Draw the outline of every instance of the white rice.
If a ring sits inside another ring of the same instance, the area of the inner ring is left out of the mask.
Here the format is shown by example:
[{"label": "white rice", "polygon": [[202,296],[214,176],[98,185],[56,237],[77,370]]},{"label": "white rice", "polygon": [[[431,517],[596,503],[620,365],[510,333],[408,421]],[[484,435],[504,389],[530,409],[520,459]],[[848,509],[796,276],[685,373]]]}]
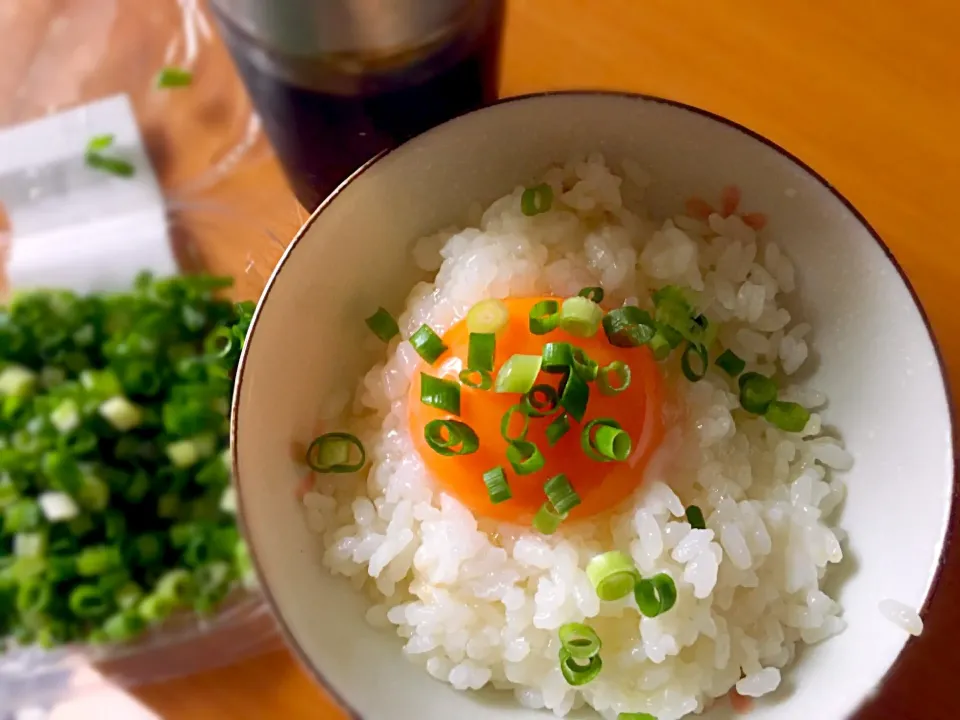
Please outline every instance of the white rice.
[{"label": "white rice", "polygon": [[885,599],[879,602],[879,608],[884,617],[894,624],[902,629],[909,634],[915,636],[919,636],[923,630],[923,622],[916,610],[905,604],[893,599]]},{"label": "white rice", "polygon": [[[550,709],[559,717],[586,703],[610,720],[622,712],[646,712],[665,720],[700,711],[732,690],[755,698],[774,691],[800,643],[816,643],[845,629],[839,606],[819,588],[829,565],[842,560],[841,544],[829,518],[844,496],[844,485],[830,471],[850,469],[852,458],[839,441],[820,435],[821,419],[815,412],[803,433],[786,433],[739,411],[735,385],[715,369],[695,385],[678,376],[675,356],[665,366],[676,397],[665,406],[669,431],[635,496],[608,515],[562,526],[556,536],[544,537],[530,529],[478,520],[455,500],[439,491],[411,443],[406,394],[419,359],[407,341],[392,341],[385,360],[366,373],[351,409],[340,421],[361,438],[372,462],[368,474],[321,479],[304,500],[309,526],[322,536],[325,566],[348,579],[371,600],[367,619],[376,627],[392,627],[403,640],[405,656],[456,689],[508,689],[524,707]],[[706,316],[721,324],[720,340],[760,372],[794,374],[807,358],[810,326],[796,323],[777,300],[795,284],[794,267],[781,250],[735,217],[710,216],[708,224],[682,215],[655,226],[640,207],[625,208],[623,197],[639,198],[650,178],[634,163],[628,165],[626,183],[596,155],[544,173],[556,196],[552,211],[530,218],[520,212],[521,187],[490,205],[477,226],[424,238],[414,254],[421,267],[437,271],[435,281],[414,286],[399,324],[406,337],[424,322],[443,333],[479,300],[490,297],[575,294],[583,286],[602,285],[610,302],[647,302],[651,290],[668,283],[698,289]],[[640,616],[631,598],[601,604],[584,570],[592,556],[615,548],[631,553],[642,574],[667,573],[675,579],[679,596],[673,610],[653,619]],[[577,620],[589,622],[603,638],[603,672],[581,689],[568,686],[559,671],[557,627]],[[818,408],[827,401],[821,392],[780,380],[784,395]],[[691,530],[683,510],[693,503],[703,509],[708,529]]]}]

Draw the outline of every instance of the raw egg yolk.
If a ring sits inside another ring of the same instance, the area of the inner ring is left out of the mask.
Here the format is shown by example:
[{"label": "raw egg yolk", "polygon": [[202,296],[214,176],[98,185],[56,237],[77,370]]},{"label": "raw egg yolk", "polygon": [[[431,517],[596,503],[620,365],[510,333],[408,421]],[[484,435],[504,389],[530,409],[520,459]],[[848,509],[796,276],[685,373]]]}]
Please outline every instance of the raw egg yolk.
[{"label": "raw egg yolk", "polygon": [[[545,458],[544,468],[532,474],[518,476],[506,458],[508,444],[501,434],[501,422],[505,414],[522,399],[519,394],[461,387],[461,413],[458,417],[420,402],[420,372],[457,381],[459,372],[466,367],[470,334],[464,321],[457,322],[442,338],[448,349],[432,366],[422,362],[409,391],[409,425],[417,450],[443,490],[459,500],[477,516],[528,524],[546,499],[544,483],[553,476],[564,473],[583,502],[569,513],[571,518],[583,518],[613,508],[632,493],[642,479],[644,467],[663,436],[662,399],[662,378],[658,367],[648,347],[622,348],[610,344],[601,328],[592,338],[576,337],[558,329],[544,335],[533,335],[529,329],[529,312],[538,301],[558,298],[514,298],[505,300],[510,315],[506,326],[497,334],[493,377],[505,361],[516,354],[539,355],[547,342],[567,342],[581,349],[602,368],[619,359],[631,368],[631,382],[623,392],[615,395],[601,394],[595,381],[589,384],[590,394],[582,424],[570,418],[570,429],[552,448],[548,444],[544,430],[561,409],[544,418],[531,418],[526,439],[536,444]],[[624,462],[601,462],[587,456],[581,446],[582,427],[593,418],[613,418],[632,438],[632,455]],[[471,427],[479,438],[479,450],[468,455],[442,456],[429,447],[424,438],[424,427],[435,419],[458,419]],[[490,501],[483,479],[484,473],[498,466],[503,467],[513,498],[495,505]],[[536,382],[557,388],[563,376],[541,372]]]}]

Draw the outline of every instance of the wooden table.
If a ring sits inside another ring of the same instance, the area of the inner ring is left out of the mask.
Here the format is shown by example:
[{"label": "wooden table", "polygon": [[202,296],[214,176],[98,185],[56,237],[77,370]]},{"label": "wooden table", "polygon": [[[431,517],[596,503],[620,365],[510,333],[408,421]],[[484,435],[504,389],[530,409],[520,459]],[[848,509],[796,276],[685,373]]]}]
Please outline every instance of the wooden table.
[{"label": "wooden table", "polygon": [[[768,0],[510,0],[504,51],[503,95],[554,88],[595,87],[635,90],[683,101],[731,118],[777,142],[813,166],[859,208],[889,244],[915,286],[933,322],[951,375],[960,378],[960,316],[950,303],[960,285],[960,233],[955,225],[960,187],[960,43],[960,6],[947,0],[878,0],[874,2],[772,2]],[[343,717],[286,652],[278,651],[233,667],[137,690],[139,698],[169,720],[339,719]],[[960,548],[952,549],[921,640],[912,643],[889,682],[860,716],[865,720],[884,718],[937,720],[957,717],[953,671],[960,665]],[[243,208],[286,240],[302,218],[267,150],[262,162],[250,162],[207,195]],[[4,0],[0,9],[1,61],[22,75],[37,47],[35,36],[50,16],[86,0]],[[147,130],[165,147],[163,179],[175,177],[196,144],[210,139],[201,134],[187,142],[160,124]],[[206,260],[215,266],[230,265],[233,246],[225,242],[213,245]],[[9,101],[8,88],[0,75],[0,108]],[[4,30],[4,19],[18,29],[13,42]],[[222,51],[217,61],[229,73]]]}]

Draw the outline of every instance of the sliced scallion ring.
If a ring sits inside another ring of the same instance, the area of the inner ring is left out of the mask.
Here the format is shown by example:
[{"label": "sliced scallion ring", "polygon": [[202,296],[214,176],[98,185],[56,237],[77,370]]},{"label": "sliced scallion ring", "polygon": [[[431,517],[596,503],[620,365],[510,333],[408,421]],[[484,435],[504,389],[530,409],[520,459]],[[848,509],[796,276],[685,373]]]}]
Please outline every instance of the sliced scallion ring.
[{"label": "sliced scallion ring", "polygon": [[494,368],[495,353],[496,345],[496,335],[493,333],[475,333],[471,332],[469,336],[467,368],[471,370],[479,370],[488,372],[492,372]]},{"label": "sliced scallion ring", "polygon": [[553,194],[552,187],[548,184],[544,183],[539,185],[525,189],[521,196],[521,212],[526,216],[534,216],[548,211],[552,208]]},{"label": "sliced scallion ring", "polygon": [[583,665],[569,654],[567,650],[561,648],[559,656],[561,673],[568,684],[575,687],[587,684],[596,678],[602,670],[602,660],[600,655],[593,656]]},{"label": "sliced scallion ring", "polygon": [[602,324],[608,341],[616,347],[638,347],[650,343],[656,332],[655,324],[650,314],[646,311],[634,306],[625,306],[608,311],[603,318]]},{"label": "sliced scallion ring", "polygon": [[706,529],[705,519],[702,511],[697,505],[692,505],[687,507],[685,512],[687,520],[691,527],[692,528],[701,530]]},{"label": "sliced scallion ring", "polygon": [[545,335],[558,327],[560,320],[560,316],[559,312],[560,306],[558,302],[554,300],[543,300],[535,304],[531,309],[529,315],[529,329],[532,334],[539,335]]},{"label": "sliced scallion ring", "polygon": [[420,400],[424,404],[456,415],[460,414],[461,402],[460,387],[456,382],[432,376],[421,372],[421,379]]},{"label": "sliced scallion ring", "polygon": [[591,382],[596,379],[599,371],[598,363],[590,358],[585,351],[578,347],[573,347],[572,352],[572,365],[574,372],[587,382]]},{"label": "sliced scallion ring", "polygon": [[492,298],[476,303],[468,312],[466,318],[468,332],[485,334],[498,332],[509,322],[509,310],[506,304],[501,299]]},{"label": "sliced scallion ring", "polygon": [[548,443],[549,448],[555,446],[559,440],[570,430],[570,422],[569,417],[566,412],[562,412],[545,428],[545,433]]},{"label": "sliced scallion ring", "polygon": [[601,324],[603,317],[603,311],[598,304],[585,297],[576,296],[564,299],[560,313],[560,327],[568,333],[577,337],[588,338],[596,334]]},{"label": "sliced scallion ring", "polygon": [[537,472],[545,466],[545,458],[535,443],[524,440],[514,440],[507,446],[506,456],[517,475],[527,475]]},{"label": "sliced scallion ring", "polygon": [[[521,405],[517,404],[512,406],[503,416],[501,422],[501,436],[509,443],[519,440],[524,440],[528,431],[530,422],[529,416],[525,412]],[[510,427],[514,417],[521,417],[523,424],[520,433],[516,434],[510,432]]]},{"label": "sliced scallion ring", "polygon": [[708,359],[708,352],[705,346],[688,342],[681,356],[681,369],[685,377],[692,382],[698,382],[705,376],[709,366]]},{"label": "sliced scallion ring", "polygon": [[525,394],[521,402],[521,406],[527,415],[535,418],[547,416],[554,412],[559,406],[559,397],[555,388],[546,384],[537,384],[529,392]]},{"label": "sliced scallion ring", "polygon": [[[331,432],[322,435],[314,439],[309,446],[306,453],[306,463],[314,471],[320,473],[351,473],[362,469],[366,461],[366,455],[364,447],[357,437],[349,433]],[[350,448],[355,448],[359,454],[359,458],[354,462],[349,462]]]},{"label": "sliced scallion ring", "polygon": [[588,660],[598,654],[602,648],[601,639],[594,629],[584,623],[567,623],[559,627],[558,634],[561,645],[575,660]]},{"label": "sliced scallion ring", "polygon": [[748,372],[741,375],[738,381],[740,390],[739,397],[741,405],[745,411],[759,415],[763,415],[777,396],[777,389],[775,383],[770,378],[755,372]]},{"label": "sliced scallion ring", "polygon": [[551,535],[557,530],[562,521],[566,519],[566,515],[558,512],[548,500],[540,508],[534,517],[533,522],[533,527],[539,532],[545,535]]},{"label": "sliced scallion ring", "polygon": [[498,504],[511,498],[512,494],[503,468],[498,466],[489,470],[483,474],[483,480],[492,504]]},{"label": "sliced scallion ring", "polygon": [[670,610],[675,604],[677,597],[677,592],[674,580],[665,573],[660,573],[650,578],[640,580],[636,585],[634,591],[636,602],[641,613],[647,617],[653,618]]},{"label": "sliced scallion ring", "polygon": [[542,355],[528,355],[514,354],[501,367],[497,374],[494,388],[496,392],[503,393],[503,392],[525,394],[534,386],[542,363]]},{"label": "sliced scallion ring", "polygon": [[555,374],[564,374],[573,366],[573,348],[571,344],[563,342],[551,342],[544,345],[542,353],[542,364],[541,368],[543,372]]},{"label": "sliced scallion ring", "polygon": [[399,334],[399,327],[396,321],[390,313],[382,307],[379,307],[376,312],[364,320],[367,326],[378,338],[385,342],[389,342],[394,337]]},{"label": "sliced scallion ring", "polygon": [[768,406],[764,416],[769,423],[782,430],[795,433],[802,432],[810,418],[810,412],[800,404],[793,402],[773,400]]},{"label": "sliced scallion ring", "polygon": [[579,423],[583,421],[589,399],[589,386],[579,375],[571,370],[562,381],[560,388],[560,404],[572,418]]},{"label": "sliced scallion ring", "polygon": [[416,351],[428,364],[432,364],[447,350],[447,346],[443,343],[441,339],[429,326],[424,324],[409,338],[409,341]]},{"label": "sliced scallion ring", "polygon": [[459,373],[458,377],[461,384],[474,389],[483,390],[488,390],[492,387],[493,381],[492,375],[487,370],[469,369],[464,369]]},{"label": "sliced scallion ring", "polygon": [[[601,393],[605,395],[616,395],[624,391],[630,386],[631,380],[631,370],[629,366],[622,361],[614,361],[600,370],[597,376],[597,386]],[[615,376],[616,385],[611,380],[611,375]]]},{"label": "sliced scallion ring", "polygon": [[590,458],[600,462],[623,461],[628,458],[632,449],[632,439],[613,418],[596,418],[587,423],[581,432],[581,446],[583,450]]},{"label": "sliced scallion ring", "polygon": [[598,304],[603,301],[605,294],[603,288],[598,286],[593,286],[589,287],[585,287],[578,292],[578,296],[587,298]]},{"label": "sliced scallion ring", "polygon": [[742,373],[746,366],[746,362],[729,349],[726,349],[715,361],[716,365],[730,376],[735,377]]},{"label": "sliced scallion ring", "polygon": [[649,346],[653,355],[656,360],[663,360],[668,357],[672,348],[669,342],[666,338],[664,334],[657,330],[649,342]]},{"label": "sliced scallion ring", "polygon": [[565,516],[575,507],[581,503],[581,498],[574,489],[566,475],[561,472],[547,480],[544,486],[544,491],[551,506],[561,515]]},{"label": "sliced scallion ring", "polygon": [[430,448],[442,456],[460,456],[475,453],[479,447],[479,440],[475,432],[467,425],[458,420],[431,420],[424,428],[424,438]]},{"label": "sliced scallion ring", "polygon": [[609,602],[618,600],[629,595],[634,589],[637,583],[641,578],[631,557],[620,551],[610,551],[593,557],[586,566],[586,573],[600,600]]}]

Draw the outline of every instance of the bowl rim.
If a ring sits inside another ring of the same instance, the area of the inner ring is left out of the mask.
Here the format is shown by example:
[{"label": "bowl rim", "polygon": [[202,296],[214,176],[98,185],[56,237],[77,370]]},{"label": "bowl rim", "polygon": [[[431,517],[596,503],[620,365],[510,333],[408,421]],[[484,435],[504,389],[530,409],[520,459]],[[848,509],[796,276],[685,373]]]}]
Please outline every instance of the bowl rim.
[{"label": "bowl rim", "polygon": [[[826,178],[801,159],[777,143],[738,122],[711,111],[686,103],[650,94],[614,90],[569,89],[535,92],[502,98],[485,106],[456,116],[413,137],[393,148],[385,149],[361,165],[339,184],[313,211],[286,248],[266,283],[249,326],[248,337],[252,337],[261,316],[261,311],[282,269],[320,214],[349,186],[386,156],[411,142],[463,117],[483,112],[491,107],[551,97],[614,97],[663,105],[699,116],[733,129],[759,142],[788,160],[828,190],[851,214],[880,248],[907,290],[922,320],[935,355],[948,410],[951,464],[953,469],[948,520],[933,578],[918,614],[925,621],[934,597],[941,582],[958,517],[960,490],[958,459],[956,452],[958,424],[957,411],[943,354],[927,312],[906,273],[887,244],[859,210]],[[269,587],[262,585],[262,593],[273,613],[286,646],[306,672],[352,720],[369,720],[359,713],[308,658],[279,611],[279,606]],[[263,576],[262,562],[249,540],[250,535],[245,519],[238,466],[238,437],[239,404],[249,347],[245,341],[239,361],[231,405],[230,448],[238,506],[238,524],[248,547],[251,560],[259,577]],[[900,667],[908,650],[919,638],[910,636],[875,687],[881,689]],[[871,694],[861,699],[858,710],[873,698]]]}]

